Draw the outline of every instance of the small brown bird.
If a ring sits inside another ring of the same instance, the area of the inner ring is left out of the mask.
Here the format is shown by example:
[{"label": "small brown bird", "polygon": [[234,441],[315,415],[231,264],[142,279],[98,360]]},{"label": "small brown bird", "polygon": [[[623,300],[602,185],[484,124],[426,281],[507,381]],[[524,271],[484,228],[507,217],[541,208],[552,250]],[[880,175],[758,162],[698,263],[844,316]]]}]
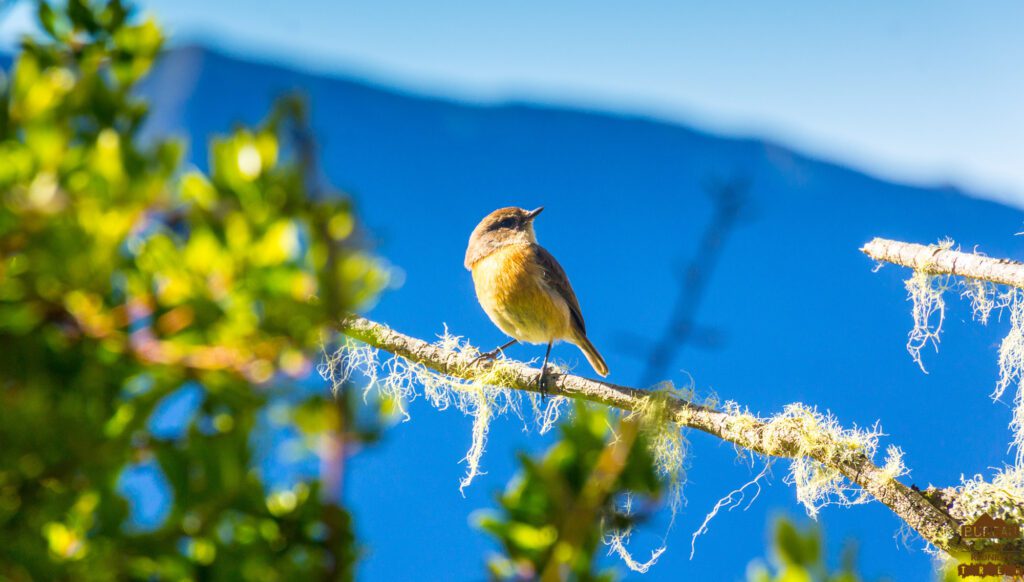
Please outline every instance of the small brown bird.
[{"label": "small brown bird", "polygon": [[606,362],[588,339],[579,303],[565,272],[553,256],[537,243],[533,222],[543,207],[528,211],[514,206],[493,211],[479,223],[471,235],[465,258],[465,267],[471,271],[478,300],[493,323],[505,333],[514,339],[492,351],[481,355],[478,359],[493,359],[502,350],[519,341],[536,344],[548,343],[542,367],[541,388],[543,392],[546,367],[553,342],[564,339],[580,348],[595,371],[602,376],[609,374]]}]

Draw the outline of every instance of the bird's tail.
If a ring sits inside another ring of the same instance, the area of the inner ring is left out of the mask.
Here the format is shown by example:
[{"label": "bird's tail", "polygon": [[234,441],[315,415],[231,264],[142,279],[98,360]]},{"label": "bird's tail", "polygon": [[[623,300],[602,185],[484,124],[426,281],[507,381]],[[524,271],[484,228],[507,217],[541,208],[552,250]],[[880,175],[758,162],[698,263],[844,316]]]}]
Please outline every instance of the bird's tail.
[{"label": "bird's tail", "polygon": [[608,375],[609,370],[603,358],[594,346],[585,335],[578,334],[570,341],[579,347],[592,367],[600,376],[604,377]]}]

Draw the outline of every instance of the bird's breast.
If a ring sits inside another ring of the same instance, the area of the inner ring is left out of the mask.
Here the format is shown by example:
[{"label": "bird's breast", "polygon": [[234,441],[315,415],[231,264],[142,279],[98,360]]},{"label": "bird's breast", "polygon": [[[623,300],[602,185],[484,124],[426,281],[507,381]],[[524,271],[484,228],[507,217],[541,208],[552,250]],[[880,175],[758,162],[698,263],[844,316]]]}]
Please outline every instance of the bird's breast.
[{"label": "bird's breast", "polygon": [[546,343],[552,340],[569,337],[569,311],[566,302],[545,283],[543,268],[536,260],[533,250],[527,245],[511,245],[493,252],[472,265],[472,275],[479,302],[492,321],[507,334],[519,340],[534,343]]}]

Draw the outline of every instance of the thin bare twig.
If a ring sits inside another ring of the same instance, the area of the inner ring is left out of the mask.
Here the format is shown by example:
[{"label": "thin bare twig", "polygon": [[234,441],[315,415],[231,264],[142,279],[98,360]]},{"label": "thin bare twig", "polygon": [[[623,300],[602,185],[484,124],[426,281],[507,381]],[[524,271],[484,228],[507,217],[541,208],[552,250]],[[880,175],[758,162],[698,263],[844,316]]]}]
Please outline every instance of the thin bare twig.
[{"label": "thin bare twig", "polygon": [[[699,337],[695,319],[714,269],[720,260],[724,242],[741,219],[746,200],[746,193],[749,188],[749,179],[737,178],[730,181],[709,183],[706,188],[714,203],[715,209],[714,214],[704,231],[692,259],[682,272],[682,287],[661,336],[646,350],[633,350],[634,353],[643,353],[647,361],[640,383],[641,386],[650,386],[664,378],[671,364],[685,344]],[[633,338],[629,343],[634,343],[637,338]]]}]

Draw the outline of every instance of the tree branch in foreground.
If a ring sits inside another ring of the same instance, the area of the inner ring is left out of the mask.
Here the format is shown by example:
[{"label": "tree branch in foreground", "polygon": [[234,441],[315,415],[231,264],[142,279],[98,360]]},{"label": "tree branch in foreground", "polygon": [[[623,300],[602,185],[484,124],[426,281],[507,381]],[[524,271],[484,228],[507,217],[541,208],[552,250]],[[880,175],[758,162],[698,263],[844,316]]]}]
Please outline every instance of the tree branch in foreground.
[{"label": "tree branch in foreground", "polygon": [[1006,259],[998,259],[970,253],[965,253],[934,245],[928,246],[879,238],[875,238],[859,250],[875,260],[899,265],[932,275],[952,275],[1024,289],[1024,263]]},{"label": "tree branch in foreground", "polygon": [[[997,402],[1008,388],[1016,386],[1009,427],[1012,433],[1011,448],[1016,450],[1015,464],[997,468],[990,481],[978,474],[970,478],[961,477],[961,486],[942,489],[929,488],[925,494],[963,524],[982,515],[1004,520],[1019,527],[1024,523],[1024,263],[953,250],[953,241],[928,246],[876,238],[860,250],[877,261],[891,263],[913,269],[913,274],[905,283],[913,307],[911,311],[914,324],[910,332],[907,347],[912,357],[923,368],[920,349],[930,343],[937,348],[945,312],[944,293],[956,283],[962,288],[961,297],[970,298],[973,320],[986,325],[993,310],[1007,311],[1010,328],[1000,344],[998,353],[999,379],[990,397]],[[1002,546],[1009,560],[1024,565],[1024,538],[1018,538]]]},{"label": "tree branch in foreground", "polygon": [[[766,456],[799,459],[805,456],[840,474],[888,507],[933,546],[951,554],[972,550],[971,544],[960,536],[960,522],[926,497],[925,493],[905,486],[894,478],[893,471],[877,465],[862,451],[804,423],[798,418],[783,416],[768,420],[730,410],[718,410],[672,398],[669,403],[673,418],[678,425],[695,429],[720,438],[737,446]],[[520,391],[537,392],[541,371],[521,363],[509,360],[472,365],[472,354],[443,348],[400,333],[386,326],[359,316],[349,316],[340,321],[339,330],[345,335],[448,376],[469,380],[477,378],[494,366],[501,366],[501,387]],[[654,393],[548,370],[547,388],[550,394],[600,403],[626,411],[643,410]]]}]

